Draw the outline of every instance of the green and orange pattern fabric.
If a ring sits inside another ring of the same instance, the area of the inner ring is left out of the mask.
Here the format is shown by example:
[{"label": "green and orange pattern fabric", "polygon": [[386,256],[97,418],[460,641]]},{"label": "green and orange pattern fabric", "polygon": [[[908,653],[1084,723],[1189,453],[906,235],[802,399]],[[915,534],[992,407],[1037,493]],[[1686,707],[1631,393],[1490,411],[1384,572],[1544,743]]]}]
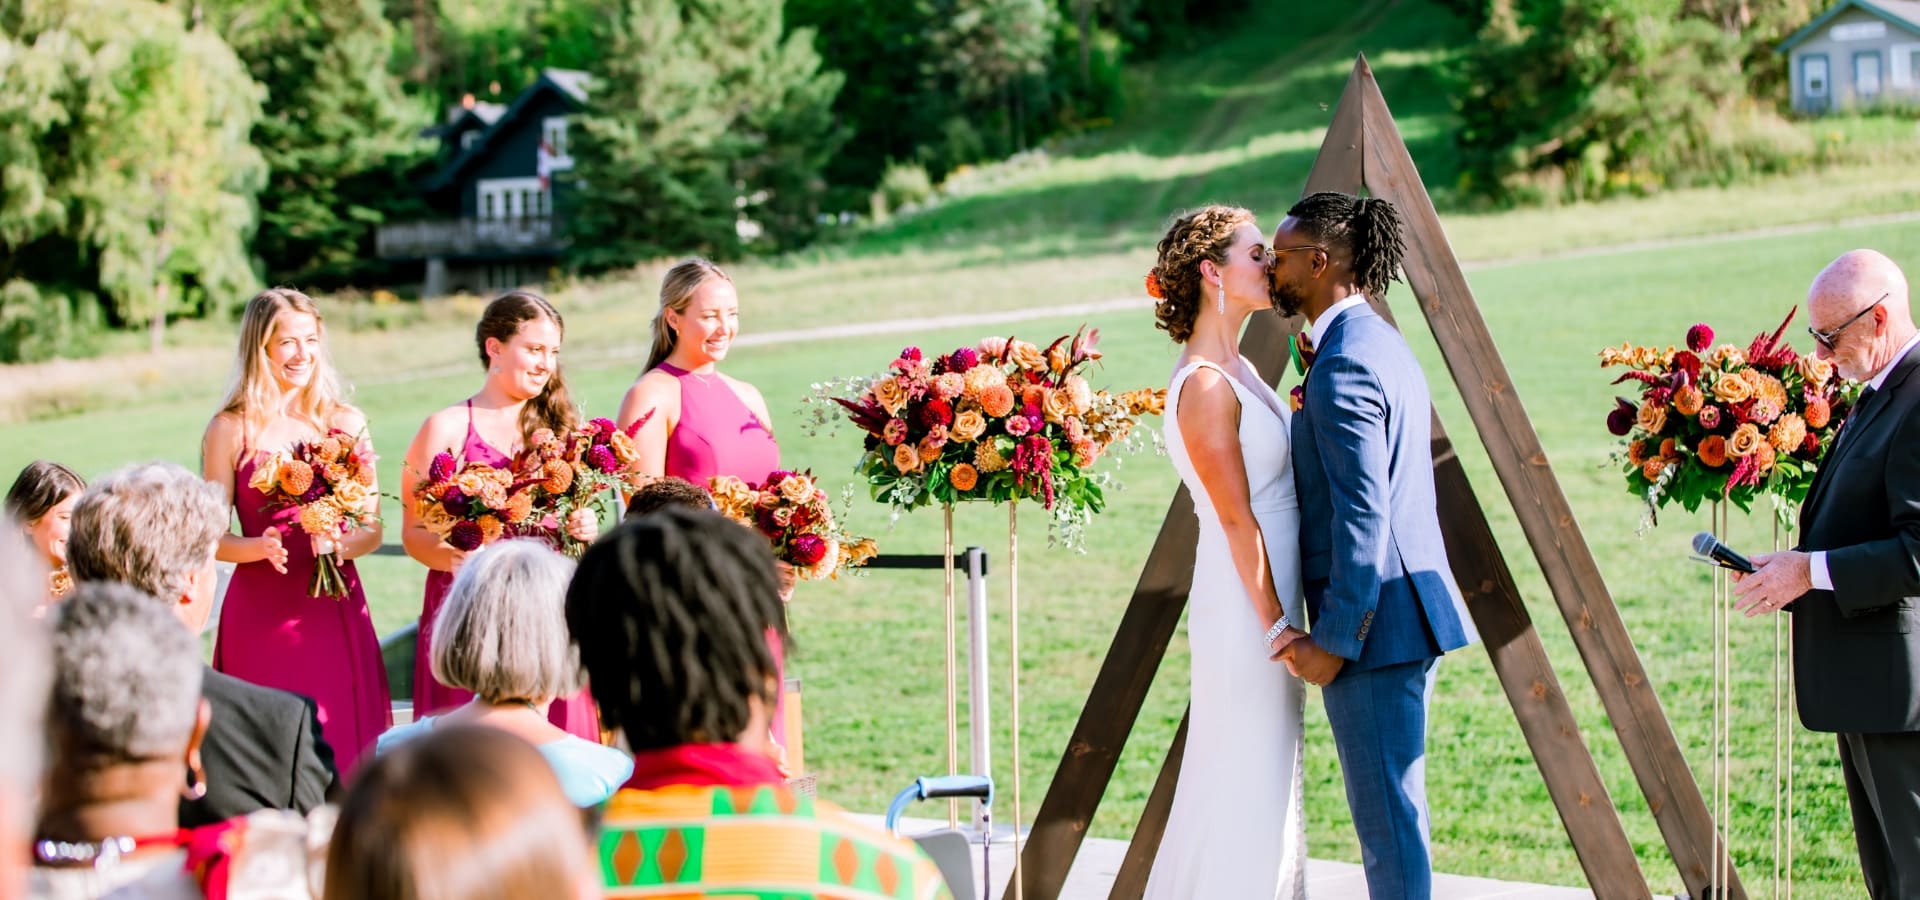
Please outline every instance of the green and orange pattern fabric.
[{"label": "green and orange pattern fabric", "polygon": [[951,897],[933,862],[909,842],[860,822],[833,805],[797,795],[782,785],[672,786],[651,790],[621,790],[609,801],[597,849],[607,898],[782,900],[926,900]]}]

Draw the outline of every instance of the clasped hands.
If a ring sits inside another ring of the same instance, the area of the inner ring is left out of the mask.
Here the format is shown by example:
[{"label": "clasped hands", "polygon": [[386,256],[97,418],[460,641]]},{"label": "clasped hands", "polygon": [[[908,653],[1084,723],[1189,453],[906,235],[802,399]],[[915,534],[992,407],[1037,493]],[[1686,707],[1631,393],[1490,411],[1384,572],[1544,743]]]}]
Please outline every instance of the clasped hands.
[{"label": "clasped hands", "polygon": [[1755,554],[1751,559],[1757,571],[1750,574],[1734,572],[1736,607],[1749,617],[1776,612],[1812,590],[1810,554],[1797,551]]},{"label": "clasped hands", "polygon": [[1295,676],[1317,686],[1325,686],[1337,676],[1346,660],[1317,646],[1308,634],[1289,626],[1269,645],[1271,650],[1270,660],[1284,663]]}]

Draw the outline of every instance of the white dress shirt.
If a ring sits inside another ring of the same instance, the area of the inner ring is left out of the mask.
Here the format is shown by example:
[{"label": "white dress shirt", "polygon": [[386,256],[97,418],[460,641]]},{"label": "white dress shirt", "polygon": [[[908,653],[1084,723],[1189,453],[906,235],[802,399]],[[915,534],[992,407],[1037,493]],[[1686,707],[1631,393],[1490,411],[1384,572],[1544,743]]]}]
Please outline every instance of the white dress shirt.
[{"label": "white dress shirt", "polygon": [[[1810,570],[1809,574],[1812,587],[1819,590],[1833,590],[1833,584],[1828,566],[1827,551],[1816,551],[1810,554],[1809,566]],[[1920,332],[1916,332],[1892,358],[1890,362],[1868,382],[1868,386],[1876,392],[1880,390],[1896,365],[1908,355],[1920,342]]]},{"label": "white dress shirt", "polygon": [[1367,298],[1364,294],[1356,293],[1336,302],[1316,318],[1310,319],[1307,324],[1307,329],[1312,339],[1313,345],[1317,349],[1326,330],[1346,311],[1367,304]]}]

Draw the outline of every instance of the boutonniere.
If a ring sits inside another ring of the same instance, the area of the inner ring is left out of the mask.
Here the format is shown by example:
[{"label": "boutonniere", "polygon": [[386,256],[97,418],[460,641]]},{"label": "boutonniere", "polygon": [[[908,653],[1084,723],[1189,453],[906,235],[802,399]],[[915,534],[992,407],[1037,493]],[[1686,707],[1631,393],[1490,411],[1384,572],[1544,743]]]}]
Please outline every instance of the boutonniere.
[{"label": "boutonniere", "polygon": [[1302,382],[1291,388],[1288,395],[1291,411],[1298,412],[1304,407],[1304,382],[1316,356],[1311,339],[1305,332],[1288,337],[1289,357],[1296,371],[1302,378]]}]

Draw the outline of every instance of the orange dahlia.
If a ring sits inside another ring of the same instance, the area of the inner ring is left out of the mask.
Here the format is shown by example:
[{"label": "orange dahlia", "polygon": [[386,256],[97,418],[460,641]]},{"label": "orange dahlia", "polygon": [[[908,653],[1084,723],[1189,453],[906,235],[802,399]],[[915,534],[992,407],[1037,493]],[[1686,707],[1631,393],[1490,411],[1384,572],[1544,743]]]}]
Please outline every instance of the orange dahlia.
[{"label": "orange dahlia", "polygon": [[1804,412],[1804,421],[1807,426],[1814,429],[1826,428],[1831,421],[1831,406],[1824,397],[1816,397],[1809,401]]},{"label": "orange dahlia", "polygon": [[1673,397],[1673,406],[1680,414],[1690,416],[1697,415],[1704,404],[1704,394],[1699,388],[1692,385],[1686,385],[1675,391]]},{"label": "orange dahlia", "polygon": [[1006,416],[1014,409],[1015,399],[1012,390],[1003,383],[986,389],[981,392],[979,399],[983,410],[990,418],[1001,418]]},{"label": "orange dahlia", "polygon": [[978,470],[973,466],[966,463],[960,463],[950,468],[948,480],[955,489],[963,492],[972,490],[977,484],[978,478]]},{"label": "orange dahlia", "polygon": [[1717,435],[1711,435],[1702,440],[1697,450],[1697,454],[1701,463],[1709,468],[1719,468],[1727,462],[1727,443],[1724,437]]},{"label": "orange dahlia", "polygon": [[297,460],[288,460],[279,470],[279,486],[286,493],[297,496],[302,495],[311,488],[314,476],[313,470],[307,463]]}]

